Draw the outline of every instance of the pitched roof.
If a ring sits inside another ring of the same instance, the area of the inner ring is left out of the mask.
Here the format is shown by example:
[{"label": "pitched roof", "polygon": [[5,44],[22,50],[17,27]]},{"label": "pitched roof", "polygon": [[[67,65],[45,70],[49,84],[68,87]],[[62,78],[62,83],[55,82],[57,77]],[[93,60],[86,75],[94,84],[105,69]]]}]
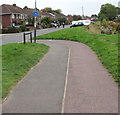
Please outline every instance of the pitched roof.
[{"label": "pitched roof", "polygon": [[24,13],[29,15],[33,15],[32,14],[35,9],[29,8],[25,7],[27,8],[23,8]]},{"label": "pitched roof", "polygon": [[[23,12],[28,15],[32,15],[31,16],[33,15],[33,11],[34,11],[36,10],[32,8],[28,8],[27,6],[23,8]],[[36,9],[38,11],[39,17],[41,13],[38,9]]]},{"label": "pitched roof", "polygon": [[1,5],[0,8],[2,8],[1,12],[0,10],[0,13],[5,14],[19,13],[23,14],[24,13],[22,8],[21,8],[17,6],[16,5],[16,4],[11,5],[5,4]]}]

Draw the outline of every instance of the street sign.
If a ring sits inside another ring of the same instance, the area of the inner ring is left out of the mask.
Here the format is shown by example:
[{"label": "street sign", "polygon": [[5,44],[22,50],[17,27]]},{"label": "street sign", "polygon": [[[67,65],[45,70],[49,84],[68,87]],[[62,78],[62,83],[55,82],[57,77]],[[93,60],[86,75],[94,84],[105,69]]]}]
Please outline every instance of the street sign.
[{"label": "street sign", "polygon": [[35,17],[39,16],[39,15],[38,11],[33,11],[33,16]]}]

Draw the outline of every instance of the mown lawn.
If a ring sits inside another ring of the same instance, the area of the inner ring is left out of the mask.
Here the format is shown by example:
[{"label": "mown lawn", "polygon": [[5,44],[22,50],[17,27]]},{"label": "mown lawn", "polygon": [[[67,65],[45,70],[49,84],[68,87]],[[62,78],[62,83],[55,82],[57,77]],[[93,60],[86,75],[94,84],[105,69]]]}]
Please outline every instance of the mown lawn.
[{"label": "mown lawn", "polygon": [[13,86],[15,86],[19,80],[23,79],[22,78],[30,69],[32,67],[39,62],[42,57],[48,52],[49,47],[45,45],[41,44],[29,43],[25,44],[21,43],[13,43],[11,44],[3,45],[2,48],[2,98],[6,97]]},{"label": "mown lawn", "polygon": [[37,39],[50,39],[67,40],[75,41],[77,42],[81,42],[91,47],[92,50],[95,51],[101,61],[102,64],[106,67],[109,72],[113,77],[116,82],[120,85],[120,75],[118,73],[118,36],[117,34],[113,35],[109,35],[101,34],[103,35],[93,34],[88,32],[83,28],[85,27],[77,27],[75,28],[70,28],[54,32],[44,35],[38,36]]}]

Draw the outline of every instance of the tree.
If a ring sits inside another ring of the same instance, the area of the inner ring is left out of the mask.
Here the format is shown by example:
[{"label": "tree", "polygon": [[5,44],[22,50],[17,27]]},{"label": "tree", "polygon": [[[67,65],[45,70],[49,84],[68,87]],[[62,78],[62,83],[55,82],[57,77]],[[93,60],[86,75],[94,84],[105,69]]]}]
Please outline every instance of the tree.
[{"label": "tree", "polygon": [[111,20],[115,19],[116,15],[117,17],[116,7],[114,5],[107,3],[108,4],[103,4],[101,7],[100,11],[98,15],[99,20],[103,21],[101,20],[105,19],[107,20]]},{"label": "tree", "polygon": [[62,17],[60,17],[59,19],[58,17],[58,21],[60,24],[65,23],[66,24],[67,22],[66,18]]},{"label": "tree", "polygon": [[117,13],[117,15],[120,15],[120,8],[118,7],[116,7]]},{"label": "tree", "polygon": [[96,14],[92,14],[91,17],[91,18],[98,17]]},{"label": "tree", "polygon": [[58,10],[53,10],[53,12],[55,12],[59,14],[63,11],[60,9],[56,9]]},{"label": "tree", "polygon": [[74,21],[81,20],[83,18],[79,15],[73,15],[73,19]]},{"label": "tree", "polygon": [[48,12],[52,13],[52,11],[53,13],[52,8],[48,7],[45,8],[40,10],[43,12]]},{"label": "tree", "polygon": [[30,15],[28,15],[27,19],[28,17],[28,24],[30,25],[34,25],[34,17]]},{"label": "tree", "polygon": [[49,17],[45,17],[41,19],[41,23],[44,29],[45,28],[51,27],[51,23],[52,21]]}]

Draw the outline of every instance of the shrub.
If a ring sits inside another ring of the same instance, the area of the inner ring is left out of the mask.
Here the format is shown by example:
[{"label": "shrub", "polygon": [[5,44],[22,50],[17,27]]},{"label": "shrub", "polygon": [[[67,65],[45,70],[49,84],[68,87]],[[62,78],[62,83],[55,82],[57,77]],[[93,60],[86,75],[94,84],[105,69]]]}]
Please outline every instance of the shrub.
[{"label": "shrub", "polygon": [[26,26],[23,24],[21,26],[20,24],[20,29],[23,33],[26,29]]},{"label": "shrub", "polygon": [[18,28],[12,27],[8,27],[8,29],[3,29],[1,30],[3,34],[10,33],[19,33],[20,31],[20,29]]}]

